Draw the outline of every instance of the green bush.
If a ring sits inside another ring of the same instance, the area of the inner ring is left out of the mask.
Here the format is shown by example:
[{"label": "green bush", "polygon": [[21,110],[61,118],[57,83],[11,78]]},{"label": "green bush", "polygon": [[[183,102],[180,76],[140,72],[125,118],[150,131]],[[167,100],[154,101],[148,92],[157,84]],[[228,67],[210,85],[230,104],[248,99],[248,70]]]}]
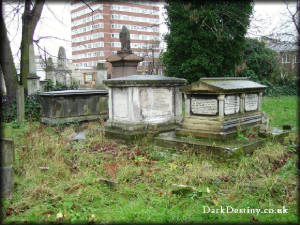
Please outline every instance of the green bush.
[{"label": "green bush", "polygon": [[[246,62],[246,68],[238,73],[238,76],[247,77],[251,80],[261,83],[268,86],[264,94],[269,96],[288,95],[297,95],[298,91],[298,80],[295,75],[286,69],[281,66],[278,62],[278,54],[274,51],[266,47],[264,43],[254,39],[246,38],[246,46],[243,55],[243,61]],[[285,72],[286,76],[281,78],[281,72]]]},{"label": "green bush", "polygon": [[34,94],[36,95],[27,96],[25,100],[25,117],[27,120],[34,121],[38,121],[40,118],[40,112],[41,108],[40,101],[40,97],[38,94]]},{"label": "green bush", "polygon": [[61,82],[56,82],[56,85],[53,84],[52,80],[48,79],[45,79],[48,81],[46,87],[45,86],[45,91],[51,91],[68,90],[74,90],[79,88],[79,86],[76,82],[72,82],[70,86],[69,87],[64,84],[60,83]]},{"label": "green bush", "polygon": [[[25,97],[25,119],[29,121],[38,121],[40,118],[40,112],[41,108],[40,101],[40,96],[37,94]],[[1,117],[1,121],[4,122],[11,122],[17,119],[17,107],[16,100],[14,100],[9,104],[10,103],[4,104],[2,106]]]}]

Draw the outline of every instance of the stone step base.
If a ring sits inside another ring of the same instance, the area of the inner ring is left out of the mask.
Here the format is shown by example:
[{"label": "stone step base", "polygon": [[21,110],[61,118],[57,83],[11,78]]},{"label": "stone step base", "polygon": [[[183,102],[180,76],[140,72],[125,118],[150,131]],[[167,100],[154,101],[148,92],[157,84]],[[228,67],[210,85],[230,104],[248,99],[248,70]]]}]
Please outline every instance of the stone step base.
[{"label": "stone step base", "polygon": [[234,135],[239,130],[244,130],[250,127],[256,127],[260,125],[262,120],[261,117],[261,113],[257,113],[251,115],[236,117],[238,118],[226,118],[222,121],[208,120],[202,120],[204,119],[197,120],[193,117],[192,119],[188,118],[184,120],[181,127],[176,130],[176,134],[183,135],[190,135],[190,134],[201,137],[225,137],[229,135]]},{"label": "stone step base", "polygon": [[217,142],[213,140],[209,139],[199,139],[188,137],[190,138],[184,137],[180,137],[173,135],[166,135],[162,133],[158,136],[154,138],[154,143],[162,147],[172,148],[180,150],[182,149],[191,148],[195,150],[200,153],[204,153],[215,154],[219,155],[223,157],[233,156],[240,153],[251,153],[258,148],[263,146],[265,143],[265,139],[259,138],[252,138],[248,140],[243,141],[236,139],[232,139],[226,145],[227,141]]}]

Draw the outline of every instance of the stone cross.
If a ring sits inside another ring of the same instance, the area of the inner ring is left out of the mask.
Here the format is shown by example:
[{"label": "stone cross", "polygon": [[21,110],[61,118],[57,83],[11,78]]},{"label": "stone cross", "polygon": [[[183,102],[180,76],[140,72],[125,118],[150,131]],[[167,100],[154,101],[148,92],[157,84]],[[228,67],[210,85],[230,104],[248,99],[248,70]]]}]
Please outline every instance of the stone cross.
[{"label": "stone cross", "polygon": [[126,26],[123,25],[122,28],[121,33],[120,31],[119,37],[121,44],[121,51],[125,51],[126,52],[131,51],[130,44],[130,35],[129,31]]}]

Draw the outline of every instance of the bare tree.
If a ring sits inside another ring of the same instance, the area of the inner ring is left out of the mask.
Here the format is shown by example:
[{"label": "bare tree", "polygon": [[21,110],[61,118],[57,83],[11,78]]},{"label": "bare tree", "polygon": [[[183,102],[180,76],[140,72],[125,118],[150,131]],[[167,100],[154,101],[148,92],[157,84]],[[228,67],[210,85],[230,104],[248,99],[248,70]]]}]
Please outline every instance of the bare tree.
[{"label": "bare tree", "polygon": [[[25,0],[24,5],[24,11],[22,15],[22,37],[20,51],[21,49],[21,60],[20,79],[17,79],[16,68],[13,59],[10,43],[8,38],[8,34],[5,23],[3,15],[3,1],[0,2],[1,8],[1,12],[0,25],[1,29],[0,40],[1,41],[0,48],[2,54],[4,54],[0,61],[4,76],[7,88],[7,92],[10,101],[17,97],[17,117],[20,123],[24,118],[24,86],[26,89],[27,83],[26,79],[29,73],[29,46],[33,44],[33,38],[34,32],[41,15],[45,0],[37,0],[33,2],[30,0]],[[16,9],[20,6],[21,2],[20,0]],[[17,14],[20,10],[16,10]]]},{"label": "bare tree", "polygon": [[295,26],[296,29],[298,33],[298,35],[300,34],[299,21],[299,17],[300,5],[300,1],[298,0],[296,0],[296,8],[294,12],[290,9],[289,2],[288,0],[284,0],[284,2],[286,5],[287,10],[289,13],[291,17],[292,21]]},{"label": "bare tree", "polygon": [[24,12],[22,16],[22,30],[21,51],[21,60],[20,77],[21,75],[20,81],[20,85],[23,85],[26,89],[27,85],[26,79],[29,73],[29,46],[34,44],[33,43],[33,37],[35,29],[40,18],[45,1],[46,0],[36,0],[32,8],[31,5],[31,0],[25,0],[25,7]]},{"label": "bare tree", "polygon": [[0,58],[0,63],[2,70],[4,78],[5,83],[6,85],[7,95],[9,102],[16,98],[17,72],[13,61],[13,57],[12,52],[10,47],[10,43],[8,38],[6,26],[4,19],[3,12],[3,1],[1,1],[0,4],[0,31],[1,29],[0,36],[0,53],[2,54]]}]

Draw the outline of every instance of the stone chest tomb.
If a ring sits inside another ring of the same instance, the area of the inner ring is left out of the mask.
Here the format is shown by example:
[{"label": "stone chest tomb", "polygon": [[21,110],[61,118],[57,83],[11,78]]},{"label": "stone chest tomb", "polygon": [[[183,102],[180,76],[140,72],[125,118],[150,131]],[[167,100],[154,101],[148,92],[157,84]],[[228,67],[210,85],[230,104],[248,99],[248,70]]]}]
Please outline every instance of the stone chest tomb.
[{"label": "stone chest tomb", "polygon": [[132,75],[126,77],[110,79],[103,82],[109,87],[109,119],[106,123],[105,128],[105,133],[113,133],[123,135],[129,135],[144,134],[148,132],[152,132],[154,133],[171,129],[175,129],[176,124],[182,120],[182,95],[178,88],[186,83],[185,79],[174,78],[156,75]]},{"label": "stone chest tomb", "polygon": [[108,108],[107,106],[108,92],[105,90],[67,90],[63,91],[58,91],[44,92],[40,94],[41,98],[41,104],[42,108],[41,113],[41,122],[54,125],[60,123],[80,121],[93,120],[107,117]]},{"label": "stone chest tomb", "polygon": [[262,91],[267,87],[260,84],[241,77],[223,77],[221,78],[201,78],[199,81],[187,86],[181,88],[181,90],[185,96],[185,115],[183,121],[182,126],[176,130],[176,134],[183,135],[191,135],[201,137],[210,137],[215,138],[232,136],[236,134],[238,129],[244,129],[248,127],[252,127],[259,126],[262,121],[261,105],[262,101]]}]

